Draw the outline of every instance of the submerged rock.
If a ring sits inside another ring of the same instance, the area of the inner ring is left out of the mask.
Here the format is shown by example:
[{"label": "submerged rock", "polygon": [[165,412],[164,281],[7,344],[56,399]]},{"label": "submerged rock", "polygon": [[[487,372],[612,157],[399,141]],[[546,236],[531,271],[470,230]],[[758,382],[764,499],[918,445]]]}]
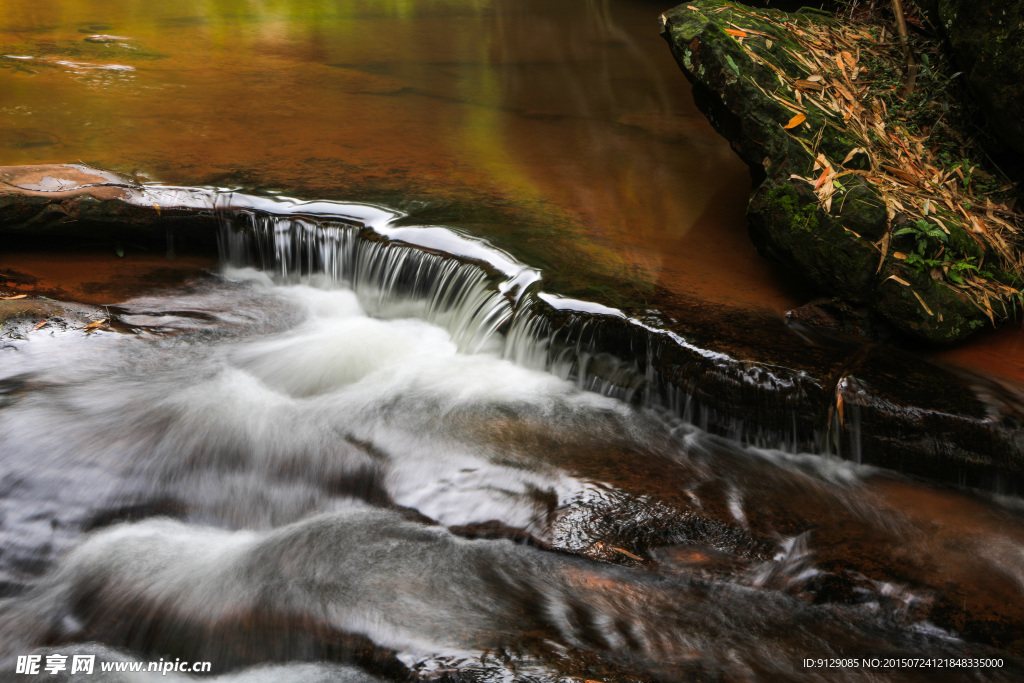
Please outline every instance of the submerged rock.
[{"label": "submerged rock", "polygon": [[[753,10],[718,0],[700,0],[663,13],[661,30],[685,75],[693,84],[697,104],[750,168],[756,185],[747,211],[751,235],[760,252],[795,269],[823,293],[869,307],[897,329],[934,343],[960,340],[985,324],[986,312],[940,272],[913,265],[899,249],[912,252],[924,238],[894,229],[913,224],[896,203],[866,170],[875,163],[848,122],[856,117],[856,87],[842,64],[833,88],[853,106],[840,116],[840,107],[812,106],[811,95],[821,91],[832,66],[813,65],[797,38],[831,18],[815,12],[784,13],[773,10]],[[950,213],[950,225],[942,239],[951,253],[970,264],[976,241],[957,222],[960,216]],[[883,169],[896,177],[918,178],[896,168]],[[843,181],[826,197],[825,189],[841,175]]]}]

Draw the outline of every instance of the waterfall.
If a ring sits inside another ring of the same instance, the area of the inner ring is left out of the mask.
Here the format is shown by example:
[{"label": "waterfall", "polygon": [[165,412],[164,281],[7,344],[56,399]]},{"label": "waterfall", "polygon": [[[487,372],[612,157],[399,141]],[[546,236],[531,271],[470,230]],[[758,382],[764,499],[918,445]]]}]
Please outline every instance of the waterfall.
[{"label": "waterfall", "polygon": [[304,277],[319,277],[354,290],[365,310],[378,317],[418,317],[448,329],[461,350],[471,353],[479,351],[494,341],[495,335],[513,317],[513,303],[496,286],[497,275],[477,263],[465,262],[387,239],[367,229],[345,222],[292,216],[282,217],[255,211],[240,211],[225,220],[220,236],[222,258],[226,264],[235,267],[252,266],[271,274],[281,282],[297,282]]},{"label": "waterfall", "polygon": [[[396,227],[397,214],[369,215],[363,208],[325,202],[289,205],[233,195],[233,208],[221,210],[220,250],[226,266],[258,268],[284,283],[298,282],[304,278],[321,279],[352,289],[368,313],[380,318],[417,317],[446,328],[462,351],[472,354],[486,349],[527,368],[546,371],[590,391],[663,412],[668,417],[747,443],[786,450],[814,450],[819,439],[813,424],[797,424],[795,402],[806,398],[800,377],[785,376],[788,370],[743,365],[729,356],[695,346],[676,333],[651,327],[616,310],[596,303],[564,298],[541,291],[539,273],[481,240],[442,227]],[[744,407],[756,402],[760,414],[739,416],[728,405],[733,399]]]}]

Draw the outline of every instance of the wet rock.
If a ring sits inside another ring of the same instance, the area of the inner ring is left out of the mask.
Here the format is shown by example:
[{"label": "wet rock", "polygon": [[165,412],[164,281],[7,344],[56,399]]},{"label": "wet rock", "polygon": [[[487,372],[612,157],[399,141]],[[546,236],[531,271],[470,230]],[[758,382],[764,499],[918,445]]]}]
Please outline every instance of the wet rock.
[{"label": "wet rock", "polygon": [[[881,253],[875,243],[888,231],[887,207],[879,189],[862,176],[845,175],[845,200],[823,208],[806,178],[816,178],[815,155],[821,153],[847,170],[863,170],[864,155],[852,153],[859,144],[839,116],[808,105],[805,121],[787,129],[798,103],[785,106],[778,97],[780,72],[792,79],[807,78],[806,69],[791,54],[802,50],[781,23],[790,21],[792,26],[831,21],[826,15],[802,12],[788,14],[772,10],[757,12],[719,0],[702,0],[669,10],[662,15],[662,32],[685,75],[694,85],[694,100],[750,168],[756,184],[748,209],[751,236],[759,252],[792,268],[825,294],[870,307],[900,331],[929,341],[944,343],[961,339],[983,325],[984,314],[965,297],[942,281],[925,279],[889,253],[880,269]],[[756,62],[730,32],[738,26],[749,32],[747,47],[757,54]],[[892,275],[916,286],[893,287]]]},{"label": "wet rock", "polygon": [[[662,329],[621,318],[571,313],[535,305],[534,310],[550,327],[541,336],[553,338],[548,350],[552,358],[573,359],[583,386],[632,401],[666,409],[705,430],[746,443],[808,453],[838,453],[845,458],[939,481],[1014,494],[1024,491],[1024,401],[1006,396],[1016,391],[987,378],[955,372],[897,348],[833,334],[808,335],[802,341],[778,321],[699,306],[687,308],[678,305],[666,311],[685,323]],[[840,420],[836,407],[840,395],[847,409]],[[593,367],[602,374],[589,375]]]},{"label": "wet rock", "polygon": [[[389,511],[349,508],[264,533],[203,529],[161,519],[98,532],[72,552],[47,584],[30,594],[1,606],[0,633],[24,647],[96,640],[148,655],[213,662],[216,671],[268,661],[350,661],[375,674],[399,680],[411,678],[399,659],[413,660],[416,652],[455,648],[469,655],[535,639],[555,652],[551,662],[540,661],[539,680],[559,680],[550,673],[574,674],[574,651],[589,653],[605,664],[592,674],[603,680],[637,680],[615,669],[639,674],[640,680],[672,680],[797,677],[799,656],[812,644],[826,656],[878,653],[988,654],[991,649],[876,625],[864,614],[832,604],[820,609],[777,591],[764,591],[753,601],[750,590],[685,578],[673,579],[496,541],[458,539],[441,529],[409,523]],[[803,568],[800,554],[792,568]]]},{"label": "wet rock", "polygon": [[819,299],[786,312],[785,319],[787,325],[801,329],[809,329],[822,334],[844,337],[857,337],[875,339],[884,339],[890,336],[889,330],[876,317],[872,316],[862,307],[855,306],[838,299]]},{"label": "wet rock", "polygon": [[214,245],[212,230],[217,224],[209,197],[200,192],[162,192],[158,189],[145,187],[119,175],[80,164],[0,167],[0,234],[18,234],[131,238],[136,242],[165,243],[170,230],[183,241]]},{"label": "wet rock", "polygon": [[[712,433],[756,445],[815,453],[841,450],[845,456],[892,469],[969,486],[993,487],[1004,492],[1024,491],[1024,445],[1020,436],[1024,413],[1017,403],[1002,401],[994,408],[991,397],[1001,394],[988,380],[966,379],[909,354],[881,347],[864,350],[860,340],[799,339],[776,318],[683,300],[666,292],[655,292],[661,308],[657,321],[642,311],[579,310],[535,296],[517,313],[526,353],[538,363],[577,381],[581,387],[669,412]],[[81,166],[0,168],[0,232],[53,234],[131,232],[134,239],[163,240],[167,229],[203,231],[213,247],[216,219],[213,193],[185,188],[141,186],[113,174]],[[837,227],[837,240],[829,249],[821,239],[807,241],[808,259],[818,259],[821,280],[840,278],[828,269],[829,256],[841,252],[861,259],[863,242]],[[878,289],[891,295],[879,305],[912,324],[916,299],[894,281],[882,281]],[[860,325],[840,311],[808,311],[794,313],[798,321],[849,328]],[[850,415],[835,426],[837,394],[856,407],[860,424]],[[144,320],[128,311],[114,310],[129,324],[142,330]],[[859,217],[865,235],[877,221],[872,208]],[[877,279],[901,272],[898,265],[886,262]],[[766,180],[763,188],[786,187],[787,180]],[[807,213],[824,221],[836,220],[815,208]],[[365,228],[359,237],[381,241],[382,237]],[[23,315],[25,333],[37,322]],[[852,377],[867,393],[853,393]],[[901,371],[914,380],[901,388]],[[857,286],[856,281],[845,279],[845,290]],[[949,309],[961,304],[954,299],[942,305]],[[402,258],[406,265],[420,262],[414,257]],[[924,292],[933,280],[915,285]],[[781,249],[786,244],[781,237],[773,245]],[[796,198],[800,185],[789,184]],[[275,217],[261,213],[270,226]],[[401,249],[421,252],[410,244]],[[878,261],[870,259],[872,273]]]},{"label": "wet rock", "polygon": [[0,299],[0,326],[4,326],[7,322],[21,318],[42,319],[61,314],[64,310],[53,303],[33,298],[11,299]]}]

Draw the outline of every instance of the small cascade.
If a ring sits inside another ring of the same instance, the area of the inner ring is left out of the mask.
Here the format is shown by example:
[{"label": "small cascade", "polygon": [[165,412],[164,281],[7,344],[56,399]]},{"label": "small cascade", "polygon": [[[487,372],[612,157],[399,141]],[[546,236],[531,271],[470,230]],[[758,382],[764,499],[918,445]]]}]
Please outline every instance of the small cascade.
[{"label": "small cascade", "polygon": [[[848,371],[837,378],[812,374],[787,365],[748,360],[705,347],[655,319],[639,319],[597,303],[556,296],[541,290],[540,273],[480,239],[438,226],[399,226],[400,214],[373,206],[260,198],[233,193],[215,196],[214,211],[221,217],[220,248],[226,265],[258,268],[283,283],[328,281],[353,290],[365,312],[380,319],[418,318],[447,329],[458,349],[469,354],[486,351],[525,368],[548,372],[585,390],[653,410],[673,428],[691,426],[745,445],[791,453],[810,453],[886,467],[897,461],[900,469],[1002,493],[1015,493],[1021,486],[997,455],[1008,442],[1018,443],[1013,424],[994,421],[988,412],[958,412],[965,404],[939,397],[920,405],[918,393],[903,394],[899,384],[878,384],[890,360],[876,353],[872,358],[873,386],[864,385]],[[935,424],[932,435],[917,440],[893,439],[909,420],[918,422],[924,414]],[[942,370],[917,363],[918,372],[932,374]]]},{"label": "small cascade", "polygon": [[221,258],[231,267],[255,267],[271,274],[281,283],[297,283],[306,278],[322,278],[353,290],[366,310],[375,316],[385,318],[418,317],[448,329],[461,350],[472,353],[481,350],[495,340],[495,334],[513,315],[512,304],[496,286],[497,276],[481,264],[445,256],[388,239],[366,228],[346,222],[299,216],[278,216],[256,211],[239,211],[225,219],[220,235]]},{"label": "small cascade", "polygon": [[[396,214],[369,227],[364,216],[302,212],[301,205],[282,215],[269,206],[237,204],[232,209],[222,210],[221,253],[227,266],[259,268],[284,284],[320,278],[352,289],[370,315],[383,318],[417,317],[447,328],[462,351],[472,353],[487,349],[523,367],[549,372],[586,390],[664,412],[666,416],[749,444],[786,450],[816,450],[819,438],[816,424],[797,424],[795,403],[806,399],[799,379],[761,367],[746,367],[727,355],[698,348],[675,333],[651,327],[617,310],[591,302],[563,298],[540,291],[538,275],[499,250],[444,228],[395,228]],[[758,405],[756,419],[738,415],[720,399],[732,395],[742,406]]]},{"label": "small cascade", "polygon": [[504,341],[504,357],[529,368],[551,372],[561,378],[575,382],[579,388],[662,412],[665,416],[749,445],[786,451],[815,452],[822,439],[814,419],[798,418],[800,404],[806,405],[806,391],[815,388],[802,376],[787,369],[743,363],[727,355],[699,348],[672,331],[654,328],[614,310],[588,302],[569,300],[543,293],[527,298],[514,314]]}]

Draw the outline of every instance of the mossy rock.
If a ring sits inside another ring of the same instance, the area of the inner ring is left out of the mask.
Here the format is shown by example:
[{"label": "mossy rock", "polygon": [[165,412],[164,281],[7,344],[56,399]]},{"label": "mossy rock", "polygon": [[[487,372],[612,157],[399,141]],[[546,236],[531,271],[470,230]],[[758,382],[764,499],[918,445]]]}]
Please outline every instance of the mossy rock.
[{"label": "mossy rock", "polygon": [[[807,182],[770,178],[755,189],[748,210],[749,224],[753,240],[761,253],[797,269],[819,289],[840,293],[848,300],[869,302],[874,288],[874,272],[879,260],[878,251],[871,243],[844,227],[842,220],[819,208],[816,198]],[[884,208],[881,217],[884,225]]]},{"label": "mossy rock", "polygon": [[899,263],[890,256],[882,267],[874,309],[896,328],[904,332],[940,343],[949,343],[961,340],[985,325],[986,316],[967,296],[942,281]]},{"label": "mossy rock", "polygon": [[[980,311],[950,287],[915,272],[912,277],[922,281],[915,290],[928,308],[943,312],[922,320],[917,298],[893,288],[878,270],[883,253],[877,245],[888,229],[886,206],[878,188],[861,174],[843,174],[828,210],[821,206],[810,181],[821,173],[815,169],[815,158],[822,153],[836,169],[847,158],[845,170],[863,170],[867,160],[864,154],[849,154],[860,145],[839,116],[789,100],[791,91],[780,74],[795,80],[809,75],[790,53],[803,50],[782,23],[798,27],[835,21],[827,14],[803,11],[791,15],[777,10],[758,10],[719,0],[696,0],[663,13],[661,30],[686,77],[693,83],[695,100],[717,130],[750,167],[756,185],[748,209],[751,236],[760,253],[783,262],[815,286],[822,294],[860,303],[874,308],[898,329],[933,342],[947,342],[962,338],[978,327]],[[949,230],[969,257],[977,247],[962,228]],[[787,128],[796,111],[805,112],[806,121]],[[743,45],[732,35],[738,27],[746,33]],[[902,273],[909,268],[898,263],[892,267]],[[768,65],[751,58],[749,50]]]}]

